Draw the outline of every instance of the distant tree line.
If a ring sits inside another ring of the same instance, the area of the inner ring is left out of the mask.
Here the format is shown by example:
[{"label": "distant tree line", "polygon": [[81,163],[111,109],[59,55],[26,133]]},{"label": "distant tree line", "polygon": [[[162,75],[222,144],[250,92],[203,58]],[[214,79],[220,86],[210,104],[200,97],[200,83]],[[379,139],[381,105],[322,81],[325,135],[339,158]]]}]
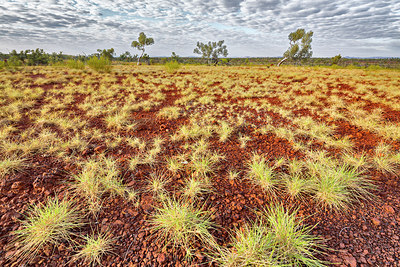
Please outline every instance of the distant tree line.
[{"label": "distant tree line", "polygon": [[174,51],[170,57],[151,57],[145,53],[147,47],[155,43],[154,39],[141,32],[138,38],[131,43],[131,47],[139,50],[140,55],[136,54],[132,55],[128,50],[117,57],[114,48],[104,49],[97,49],[97,52],[87,56],[85,55],[72,56],[59,53],[45,53],[43,49],[30,50],[20,51],[19,53],[14,50],[7,54],[0,53],[1,65],[5,63],[11,66],[17,66],[26,65],[30,66],[55,64],[68,60],[74,60],[84,63],[95,58],[109,62],[115,61],[128,63],[134,61],[138,65],[142,62],[149,64],[165,64],[169,62],[173,62],[187,64],[230,65],[279,65],[285,62],[315,66],[321,65],[328,66],[343,66],[366,67],[373,65],[392,68],[400,68],[400,58],[386,59],[352,59],[344,58],[339,54],[331,58],[311,58],[312,54],[311,44],[313,35],[312,31],[305,32],[305,29],[300,28],[288,35],[289,43],[289,48],[283,53],[283,59],[278,57],[262,58],[227,58],[228,54],[228,50],[223,40],[216,42],[209,41],[208,43],[197,42],[196,46],[192,53],[201,55],[201,58],[193,57],[179,57]]},{"label": "distant tree line", "polygon": [[26,65],[30,66],[39,65],[46,65],[53,64],[57,62],[61,62],[68,58],[68,56],[63,55],[62,52],[56,53],[45,53],[43,49],[38,48],[35,50],[26,50],[18,52],[16,50],[12,50],[9,54],[0,54],[1,59],[15,65]]}]

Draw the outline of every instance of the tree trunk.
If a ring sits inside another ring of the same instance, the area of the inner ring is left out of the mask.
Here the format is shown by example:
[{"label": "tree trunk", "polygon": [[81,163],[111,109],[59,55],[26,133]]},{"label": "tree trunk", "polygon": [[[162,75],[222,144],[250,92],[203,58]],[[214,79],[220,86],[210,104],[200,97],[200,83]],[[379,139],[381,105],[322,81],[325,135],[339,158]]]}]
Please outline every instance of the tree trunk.
[{"label": "tree trunk", "polygon": [[140,60],[144,54],[145,50],[143,48],[142,53],[138,58],[137,65],[140,65]]},{"label": "tree trunk", "polygon": [[279,62],[277,66],[279,66],[285,61],[289,58],[286,57],[284,58]]}]

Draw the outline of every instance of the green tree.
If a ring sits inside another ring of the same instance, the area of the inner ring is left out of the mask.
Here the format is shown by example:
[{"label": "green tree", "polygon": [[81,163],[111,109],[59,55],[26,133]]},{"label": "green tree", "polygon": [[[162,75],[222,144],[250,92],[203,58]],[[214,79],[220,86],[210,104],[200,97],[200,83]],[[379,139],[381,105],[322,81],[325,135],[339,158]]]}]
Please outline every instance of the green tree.
[{"label": "green tree", "polygon": [[203,56],[201,57],[206,59],[208,64],[210,65],[212,64],[217,65],[218,63],[218,57],[221,56],[227,57],[228,53],[226,44],[225,46],[224,44],[224,40],[217,42],[213,42],[209,41],[207,45],[201,42],[197,42],[197,46],[194,50],[193,53],[202,55]]},{"label": "green tree", "polygon": [[297,29],[296,31],[289,34],[288,38],[290,42],[290,45],[283,55],[284,58],[278,63],[279,67],[283,62],[287,60],[291,60],[297,62],[301,60],[310,58],[312,56],[311,45],[313,33],[312,31],[307,32],[303,29]]},{"label": "green tree", "polygon": [[331,58],[331,64],[333,65],[337,65],[341,59],[343,57],[339,54]]},{"label": "green tree", "polygon": [[141,55],[138,58],[137,65],[141,64],[140,63],[140,60],[143,56],[145,52],[145,46],[153,45],[154,43],[154,39],[146,36],[144,32],[142,32],[139,34],[138,41],[133,41],[131,45],[133,48],[137,48],[138,50],[142,51]]},{"label": "green tree", "polygon": [[174,52],[172,52],[170,59],[170,61],[174,62],[175,61],[179,63],[181,62],[181,59],[179,55],[178,55]]},{"label": "green tree", "polygon": [[37,48],[36,50],[27,50],[25,51],[26,59],[26,64],[30,66],[39,65],[46,65],[48,64],[50,60],[50,56],[43,51],[45,50]]},{"label": "green tree", "polygon": [[119,60],[121,61],[128,62],[132,62],[136,60],[137,60],[138,55],[137,57],[137,55],[133,55],[133,57],[129,51],[127,51],[123,53],[119,56]]},{"label": "green tree", "polygon": [[112,60],[115,53],[114,48],[109,48],[111,49],[106,49],[100,50],[102,49],[97,49],[98,53],[98,57],[100,58],[102,57],[106,58],[110,61]]}]

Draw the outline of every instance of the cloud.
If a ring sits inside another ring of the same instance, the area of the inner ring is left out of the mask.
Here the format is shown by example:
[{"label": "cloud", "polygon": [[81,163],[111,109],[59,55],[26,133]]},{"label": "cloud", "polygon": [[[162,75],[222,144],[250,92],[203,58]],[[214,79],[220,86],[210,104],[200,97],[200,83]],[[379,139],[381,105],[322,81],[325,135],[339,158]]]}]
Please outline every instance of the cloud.
[{"label": "cloud", "polygon": [[24,49],[37,48],[32,46],[45,47],[53,51],[64,51],[70,53],[93,53],[98,48],[114,47],[119,54],[127,50],[132,51],[130,44],[142,30],[148,35],[155,38],[155,45],[149,47],[148,54],[156,56],[168,56],[173,51],[182,56],[192,56],[196,41],[225,40],[231,56],[281,56],[288,46],[287,35],[299,27],[314,31],[313,56],[332,56],[336,54],[364,56],[400,56],[400,48],[398,44],[400,33],[400,2],[387,0],[376,1],[362,0],[349,1],[341,0],[334,1],[326,0],[174,0],[169,1],[155,0],[48,0],[42,1],[0,0],[0,50],[19,48]]}]

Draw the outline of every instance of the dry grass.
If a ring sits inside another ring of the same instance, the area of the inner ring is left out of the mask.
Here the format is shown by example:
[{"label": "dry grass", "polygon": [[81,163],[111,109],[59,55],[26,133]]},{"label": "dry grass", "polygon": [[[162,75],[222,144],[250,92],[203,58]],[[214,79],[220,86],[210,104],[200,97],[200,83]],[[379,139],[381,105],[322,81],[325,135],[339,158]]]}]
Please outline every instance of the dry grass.
[{"label": "dry grass", "polygon": [[14,256],[18,261],[22,263],[31,261],[42,251],[45,246],[58,244],[62,241],[71,241],[72,230],[82,225],[82,216],[72,201],[68,200],[60,200],[57,198],[52,199],[48,199],[46,203],[41,205],[33,205],[30,209],[26,217],[26,219],[21,222],[22,228],[14,232],[15,238],[14,244],[18,244],[18,251]]}]

